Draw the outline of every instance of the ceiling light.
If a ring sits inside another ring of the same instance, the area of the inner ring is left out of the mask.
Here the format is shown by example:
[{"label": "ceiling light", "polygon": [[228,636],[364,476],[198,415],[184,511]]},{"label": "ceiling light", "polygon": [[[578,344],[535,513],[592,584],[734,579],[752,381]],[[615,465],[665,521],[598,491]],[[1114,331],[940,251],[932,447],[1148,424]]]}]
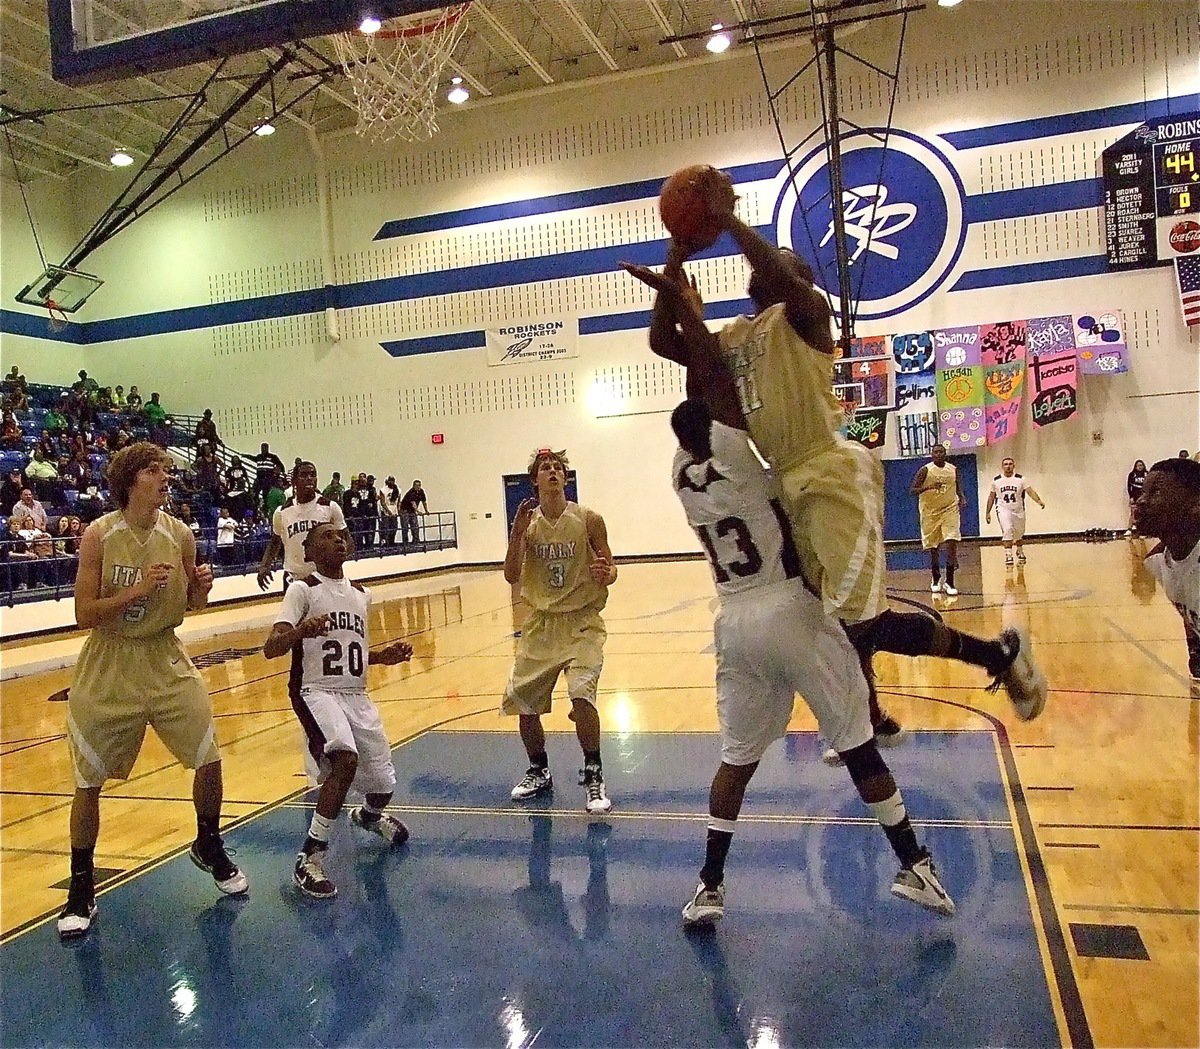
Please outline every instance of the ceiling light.
[{"label": "ceiling light", "polygon": [[944,7],[949,8],[957,6],[963,0],[938,0],[938,5]]},{"label": "ceiling light", "polygon": [[118,149],[111,154],[110,163],[116,167],[124,167],[131,166],[134,162],[134,158],[124,150]]},{"label": "ceiling light", "polygon": [[447,94],[447,100],[453,104],[460,105],[466,102],[470,97],[470,93],[462,84],[462,77],[456,76],[451,79],[452,86]]},{"label": "ceiling light", "polygon": [[255,135],[261,137],[267,137],[274,134],[276,129],[270,121],[265,121],[255,126],[253,130]]},{"label": "ceiling light", "polygon": [[724,31],[723,25],[719,23],[712,25],[713,35],[709,37],[705,45],[708,51],[714,54],[719,54],[725,52],[730,46],[732,41],[728,33]]},{"label": "ceiling light", "polygon": [[371,15],[367,15],[362,18],[359,27],[359,31],[364,34],[369,35],[376,33],[381,29],[382,23],[379,19]]}]

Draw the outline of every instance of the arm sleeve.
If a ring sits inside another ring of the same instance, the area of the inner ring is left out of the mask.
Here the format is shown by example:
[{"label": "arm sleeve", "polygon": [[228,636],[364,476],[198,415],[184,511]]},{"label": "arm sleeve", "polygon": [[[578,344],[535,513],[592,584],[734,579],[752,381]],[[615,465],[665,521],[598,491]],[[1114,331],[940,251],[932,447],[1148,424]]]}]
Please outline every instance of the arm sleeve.
[{"label": "arm sleeve", "polygon": [[343,510],[339,503],[331,500],[330,507],[331,513],[330,524],[341,531],[347,527]]},{"label": "arm sleeve", "polygon": [[298,625],[305,617],[308,611],[308,585],[299,580],[290,584],[286,592],[281,609],[276,618],[276,622],[282,622],[294,627]]}]

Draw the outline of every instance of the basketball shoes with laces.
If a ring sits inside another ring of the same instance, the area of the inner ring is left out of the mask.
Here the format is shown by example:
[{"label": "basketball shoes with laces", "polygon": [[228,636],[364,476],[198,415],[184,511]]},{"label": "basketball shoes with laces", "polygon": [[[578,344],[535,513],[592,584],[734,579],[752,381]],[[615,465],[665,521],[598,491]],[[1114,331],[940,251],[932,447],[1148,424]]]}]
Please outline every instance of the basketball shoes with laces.
[{"label": "basketball shoes with laces", "polygon": [[926,850],[920,859],[913,863],[911,867],[902,867],[897,874],[891,887],[891,891],[894,896],[913,902],[945,917],[952,917],[956,911],[954,903],[940,882],[931,857]]},{"label": "basketball shoes with laces", "polygon": [[305,894],[316,899],[329,899],[337,896],[337,888],[325,873],[323,865],[327,849],[317,849],[310,853],[300,852],[297,856],[293,877],[294,884]]},{"label": "basketball shoes with laces", "polygon": [[211,874],[219,890],[225,894],[238,895],[248,892],[248,880],[244,874],[229,858],[221,838],[215,835],[195,839],[189,852],[190,859],[199,868]]},{"label": "basketball shoes with laces", "polygon": [[390,844],[396,847],[403,844],[409,839],[409,832],[405,824],[386,813],[381,814],[373,819],[366,813],[362,807],[353,807],[350,812],[351,822],[367,831],[377,834]]},{"label": "basketball shoes with laces", "polygon": [[989,687],[990,692],[1004,686],[1019,718],[1024,721],[1030,721],[1037,717],[1045,707],[1047,695],[1047,682],[1045,676],[1032,656],[1030,639],[1024,631],[1018,628],[1006,628],[1000,635],[1001,644],[1012,657],[1008,667],[1001,671]]},{"label": "basketball shoes with laces", "polygon": [[57,920],[57,930],[61,939],[74,939],[84,936],[88,931],[97,913],[92,872],[71,874],[67,901]]},{"label": "basketball shoes with laces", "polygon": [[549,792],[553,786],[551,774],[549,768],[530,765],[523,777],[512,789],[511,798],[516,801],[523,801]]},{"label": "basketball shoes with laces", "polygon": [[594,766],[588,766],[580,771],[580,783],[585,789],[585,805],[587,813],[601,815],[610,811],[613,802],[606,796],[604,780],[601,768]]},{"label": "basketball shoes with laces", "polygon": [[711,925],[721,920],[724,915],[725,889],[723,883],[714,889],[709,889],[700,881],[693,897],[681,910],[684,926],[694,926]]}]

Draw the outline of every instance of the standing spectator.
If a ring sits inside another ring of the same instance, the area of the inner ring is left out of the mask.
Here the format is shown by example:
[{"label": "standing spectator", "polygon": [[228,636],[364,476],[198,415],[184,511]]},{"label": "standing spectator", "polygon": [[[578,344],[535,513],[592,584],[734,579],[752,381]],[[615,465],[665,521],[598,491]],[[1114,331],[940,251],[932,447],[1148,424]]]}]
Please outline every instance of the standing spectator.
[{"label": "standing spectator", "polygon": [[401,494],[393,476],[388,476],[380,490],[378,498],[379,516],[379,530],[381,546],[391,546],[395,544]]},{"label": "standing spectator", "polygon": [[71,388],[81,390],[88,397],[89,401],[94,400],[99,390],[98,382],[93,378],[89,376],[86,370],[80,370],[78,374],[78,380]]},{"label": "standing spectator", "polygon": [[367,475],[364,492],[366,497],[364,509],[366,519],[366,526],[367,545],[374,546],[376,542],[377,525],[379,514],[379,499],[375,476]]},{"label": "standing spectator", "polygon": [[161,405],[158,392],[152,392],[150,401],[142,408],[142,415],[147,425],[151,440],[162,447],[167,445],[167,419],[165,408]]},{"label": "standing spectator", "polygon": [[3,413],[2,430],[0,434],[0,445],[8,449],[19,450],[23,448],[23,432],[20,424],[12,411],[6,409]]},{"label": "standing spectator", "polygon": [[26,486],[20,468],[12,468],[6,478],[0,486],[0,514],[11,513],[14,506],[19,500],[23,490]]},{"label": "standing spectator", "polygon": [[270,487],[263,497],[263,513],[265,520],[272,521],[275,511],[284,505],[286,498],[281,479],[281,474],[277,471],[272,478]]},{"label": "standing spectator", "polygon": [[19,499],[12,508],[10,519],[10,526],[13,531],[32,529],[46,531],[48,526],[48,517],[42,503],[34,498],[33,492],[28,488],[21,490]]},{"label": "standing spectator", "polygon": [[277,475],[282,478],[285,474],[286,469],[281,459],[274,453],[270,451],[269,443],[262,441],[259,453],[253,457],[256,472],[255,481],[255,490],[257,494],[264,498],[274,483]]},{"label": "standing spectator", "polygon": [[376,495],[365,474],[361,473],[353,479],[351,488],[346,497],[346,514],[352,535],[357,546],[368,548],[374,546],[375,531]]},{"label": "standing spectator", "polygon": [[401,499],[400,508],[400,520],[402,532],[402,539],[405,546],[411,543],[416,544],[418,540],[418,513],[423,515],[428,513],[426,494],[422,488],[422,482],[418,479],[413,481],[410,488]]},{"label": "standing spectator", "polygon": [[358,476],[351,474],[350,483],[344,494],[342,503],[347,527],[356,546],[361,544],[361,533],[362,525],[360,503],[358,495],[359,482]]},{"label": "standing spectator", "polygon": [[251,502],[249,474],[239,456],[234,455],[225,474],[225,492],[232,515],[236,518],[240,518],[249,507]]},{"label": "standing spectator", "polygon": [[206,408],[203,413],[202,418],[196,423],[193,442],[198,451],[203,448],[210,448],[214,450],[223,443],[219,437],[215,424],[212,418],[212,409]]},{"label": "standing spectator", "polygon": [[1129,523],[1125,534],[1128,536],[1137,534],[1138,528],[1134,514],[1134,505],[1141,494],[1146,481],[1147,469],[1143,460],[1137,459],[1127,477],[1127,491],[1129,502]]},{"label": "standing spectator", "polygon": [[213,450],[209,447],[201,450],[196,459],[194,468],[196,484],[200,490],[210,494],[214,502],[220,498],[221,490],[221,483],[219,473],[219,465]]},{"label": "standing spectator", "polygon": [[58,479],[57,471],[53,464],[47,461],[41,448],[36,448],[33,453],[33,458],[25,469],[25,475],[36,491],[39,497],[49,498],[53,491]]},{"label": "standing spectator", "polygon": [[238,525],[237,519],[231,516],[229,507],[223,505],[219,511],[216,527],[216,560],[219,565],[230,567],[236,563],[236,532]]},{"label": "standing spectator", "polygon": [[340,473],[334,470],[331,481],[320,494],[331,502],[335,502],[341,505],[343,501],[346,490],[340,479]]},{"label": "standing spectator", "polygon": [[139,392],[136,384],[131,385],[130,391],[126,399],[126,405],[128,413],[141,415],[143,405],[143,400]]}]

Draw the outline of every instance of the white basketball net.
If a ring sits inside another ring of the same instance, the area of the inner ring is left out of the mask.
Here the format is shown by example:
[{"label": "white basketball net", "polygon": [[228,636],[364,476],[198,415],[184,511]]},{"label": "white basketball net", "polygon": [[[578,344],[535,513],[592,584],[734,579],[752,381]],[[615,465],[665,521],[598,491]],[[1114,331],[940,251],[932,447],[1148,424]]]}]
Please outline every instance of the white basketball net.
[{"label": "white basketball net", "polygon": [[466,13],[470,3],[445,8],[434,20],[386,28],[370,35],[357,31],[334,34],[332,38],[339,61],[352,84],[358,111],[357,133],[381,142],[398,137],[410,141],[426,140],[437,131],[437,92],[444,68],[467,28]]}]

